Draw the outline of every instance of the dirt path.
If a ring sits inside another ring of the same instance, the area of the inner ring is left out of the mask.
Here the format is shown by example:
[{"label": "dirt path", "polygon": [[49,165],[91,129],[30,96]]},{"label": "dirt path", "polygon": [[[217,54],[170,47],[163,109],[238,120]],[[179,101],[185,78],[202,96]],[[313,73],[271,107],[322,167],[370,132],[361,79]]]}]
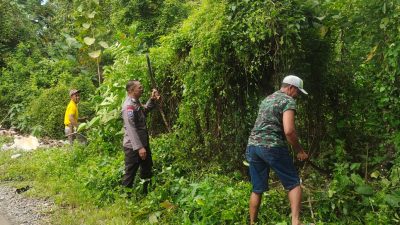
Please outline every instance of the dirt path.
[{"label": "dirt path", "polygon": [[[26,193],[30,187],[22,188],[18,190],[6,182],[0,182],[0,225],[43,225],[50,224],[50,216],[54,209],[54,204],[50,201],[31,198],[26,195]],[[32,147],[32,139],[27,139],[26,143],[16,142],[16,138],[20,138],[23,137],[13,130],[5,130],[0,128],[0,136],[7,136],[14,139],[14,143],[7,143],[0,147],[0,151],[9,151],[14,148],[16,144],[22,144],[22,147]],[[45,148],[65,145],[65,141],[47,139],[43,139],[39,141],[34,138],[36,143],[36,145],[34,149],[37,147]]]},{"label": "dirt path", "polygon": [[5,217],[0,214],[0,224],[3,225],[12,225]]},{"label": "dirt path", "polygon": [[15,188],[10,187],[0,183],[0,225],[42,225],[49,224],[49,218],[53,210],[53,203],[49,201],[35,199],[27,197],[22,193],[18,194]]}]

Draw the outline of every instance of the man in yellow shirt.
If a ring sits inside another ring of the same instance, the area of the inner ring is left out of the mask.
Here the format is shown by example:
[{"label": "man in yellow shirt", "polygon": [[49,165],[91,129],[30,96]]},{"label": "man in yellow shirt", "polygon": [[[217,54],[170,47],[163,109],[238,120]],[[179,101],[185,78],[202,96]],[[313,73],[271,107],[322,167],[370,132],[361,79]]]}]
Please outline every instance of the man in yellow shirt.
[{"label": "man in yellow shirt", "polygon": [[79,103],[80,99],[79,90],[73,89],[71,89],[69,94],[71,99],[67,107],[64,118],[65,130],[65,134],[68,138],[70,144],[73,144],[73,142],[76,137],[75,132],[78,127],[78,109],[77,104]]}]

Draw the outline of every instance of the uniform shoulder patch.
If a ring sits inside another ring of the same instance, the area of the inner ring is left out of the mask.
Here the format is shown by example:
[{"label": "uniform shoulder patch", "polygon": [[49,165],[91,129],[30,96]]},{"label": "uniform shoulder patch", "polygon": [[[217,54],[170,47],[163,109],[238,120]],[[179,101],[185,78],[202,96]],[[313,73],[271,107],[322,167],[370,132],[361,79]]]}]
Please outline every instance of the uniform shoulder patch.
[{"label": "uniform shoulder patch", "polygon": [[138,110],[139,108],[138,106],[134,105],[127,105],[126,108],[127,113],[128,117],[132,117],[134,116],[134,112]]},{"label": "uniform shoulder patch", "polygon": [[126,107],[127,111],[133,111],[137,110],[138,107],[135,105],[129,105]]}]

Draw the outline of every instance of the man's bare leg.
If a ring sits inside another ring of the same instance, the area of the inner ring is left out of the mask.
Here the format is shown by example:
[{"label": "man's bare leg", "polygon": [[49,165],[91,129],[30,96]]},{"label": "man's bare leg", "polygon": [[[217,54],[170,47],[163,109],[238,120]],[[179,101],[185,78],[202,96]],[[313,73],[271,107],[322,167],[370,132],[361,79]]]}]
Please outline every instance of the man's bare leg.
[{"label": "man's bare leg", "polygon": [[250,198],[249,208],[250,220],[250,224],[253,225],[257,219],[257,217],[259,209],[261,202],[262,194],[258,193],[252,192]]},{"label": "man's bare leg", "polygon": [[302,191],[300,185],[296,187],[289,191],[288,196],[290,202],[291,210],[292,221],[292,225],[300,225],[300,215],[299,217],[301,204]]}]

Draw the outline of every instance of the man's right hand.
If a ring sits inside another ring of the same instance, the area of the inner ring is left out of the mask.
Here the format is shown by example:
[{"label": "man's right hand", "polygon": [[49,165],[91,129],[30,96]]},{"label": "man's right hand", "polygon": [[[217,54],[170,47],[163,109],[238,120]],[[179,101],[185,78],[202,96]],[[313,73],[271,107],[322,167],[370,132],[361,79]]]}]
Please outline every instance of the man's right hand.
[{"label": "man's right hand", "polygon": [[297,153],[297,159],[301,161],[306,160],[308,158],[308,154],[303,150],[301,150],[301,151]]},{"label": "man's right hand", "polygon": [[143,160],[147,159],[146,158],[147,153],[145,148],[143,147],[138,150],[139,151],[138,154],[139,152],[139,157]]},{"label": "man's right hand", "polygon": [[153,100],[154,100],[158,101],[160,98],[161,97],[157,89],[152,89],[151,98]]}]

